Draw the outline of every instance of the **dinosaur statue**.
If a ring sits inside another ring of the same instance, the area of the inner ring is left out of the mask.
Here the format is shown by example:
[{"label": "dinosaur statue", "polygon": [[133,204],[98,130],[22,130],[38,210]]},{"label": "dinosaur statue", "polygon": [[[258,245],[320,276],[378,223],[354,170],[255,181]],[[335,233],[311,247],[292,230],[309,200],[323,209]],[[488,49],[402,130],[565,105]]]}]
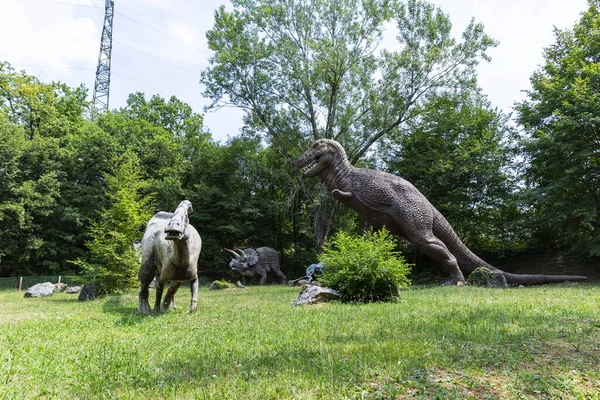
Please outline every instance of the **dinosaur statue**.
[{"label": "dinosaur statue", "polygon": [[154,310],[155,314],[161,311],[161,300],[165,284],[170,281],[169,288],[165,296],[162,309],[168,309],[175,306],[174,297],[177,291],[184,281],[190,281],[191,293],[191,301],[187,312],[193,312],[197,310],[198,289],[197,266],[202,244],[200,236],[195,228],[189,224],[188,213],[192,211],[192,205],[190,201],[184,199],[178,206],[174,213],[160,212],[154,215],[148,223],[141,244],[141,264],[138,274],[141,286],[139,294],[139,312],[149,314],[151,310],[148,302],[149,286],[156,277],[156,297]]},{"label": "dinosaur statue", "polygon": [[508,273],[497,269],[474,254],[461,241],[445,218],[411,183],[400,177],[373,169],[357,168],[350,164],[343,148],[338,142],[327,139],[318,139],[298,160],[298,166],[307,177],[320,177],[327,189],[335,199],[355,210],[362,219],[377,229],[385,227],[392,233],[407,239],[423,252],[441,264],[450,275],[450,280],[446,283],[462,286],[465,279],[463,273],[469,274],[479,267],[484,267],[503,275],[509,284],[533,285],[566,281],[577,281],[587,279],[582,276],[550,275],[525,275]]},{"label": "dinosaur statue", "polygon": [[260,276],[259,284],[264,285],[267,279],[267,273],[270,272],[275,276],[279,283],[286,283],[286,276],[281,272],[279,262],[279,257],[275,249],[268,247],[261,247],[256,249],[250,248],[233,250],[225,249],[235,257],[230,262],[229,266],[233,271],[242,275],[242,285],[246,284],[246,277]]}]

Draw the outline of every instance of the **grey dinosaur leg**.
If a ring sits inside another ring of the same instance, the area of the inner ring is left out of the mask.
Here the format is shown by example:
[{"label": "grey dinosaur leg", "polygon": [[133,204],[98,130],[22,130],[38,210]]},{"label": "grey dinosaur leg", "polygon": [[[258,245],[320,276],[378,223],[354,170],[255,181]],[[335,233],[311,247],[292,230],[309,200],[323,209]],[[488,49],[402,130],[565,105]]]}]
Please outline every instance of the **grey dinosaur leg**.
[{"label": "grey dinosaur leg", "polygon": [[411,240],[421,251],[442,265],[442,266],[450,275],[450,280],[444,284],[448,285],[450,284],[455,285],[462,285],[465,279],[460,269],[456,259],[447,248],[445,244],[431,233],[426,236]]},{"label": "grey dinosaur leg", "polygon": [[192,281],[190,282],[191,296],[190,307],[189,305],[188,313],[191,313],[196,311],[197,310],[198,290],[198,285],[199,287],[197,276],[196,274],[196,278]]},{"label": "grey dinosaur leg", "polygon": [[175,308],[175,302],[174,298],[177,291],[182,284],[182,282],[171,282],[168,289],[164,299],[163,306],[162,305],[163,310],[166,310]]},{"label": "grey dinosaur leg", "polygon": [[265,284],[267,279],[267,275],[266,272],[262,271],[263,272],[258,272],[259,276],[260,274],[260,279],[259,283],[260,285],[264,285]]},{"label": "grey dinosaur leg", "polygon": [[154,275],[151,270],[151,266],[142,266],[139,270],[138,275],[140,282],[139,301],[138,312],[142,313],[147,314],[151,313],[151,309],[149,303],[149,286],[152,281]]},{"label": "grey dinosaur leg", "polygon": [[159,313],[161,310],[161,301],[164,289],[165,282],[164,282],[159,279],[158,279],[156,283],[155,290],[156,296],[154,310],[155,313]]},{"label": "grey dinosaur leg", "polygon": [[275,275],[276,276],[279,283],[284,284],[286,283],[286,278],[284,274],[279,270],[272,270],[272,271]]}]

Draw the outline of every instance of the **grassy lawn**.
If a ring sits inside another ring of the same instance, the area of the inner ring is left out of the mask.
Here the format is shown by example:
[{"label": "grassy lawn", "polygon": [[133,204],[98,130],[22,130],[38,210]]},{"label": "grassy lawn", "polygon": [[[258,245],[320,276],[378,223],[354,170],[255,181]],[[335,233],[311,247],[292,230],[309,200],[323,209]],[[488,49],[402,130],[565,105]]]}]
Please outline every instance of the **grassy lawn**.
[{"label": "grassy lawn", "polygon": [[282,286],[250,287],[245,290],[210,291],[204,286],[200,291],[197,313],[188,315],[189,290],[182,288],[176,298],[180,309],[157,316],[142,316],[137,314],[137,291],[87,302],[78,302],[76,296],[58,293],[48,298],[25,298],[13,288],[0,289],[0,399],[29,398],[252,399],[382,399],[397,398],[504,399],[535,398],[600,399],[600,284],[581,284],[496,290],[471,287],[415,287],[403,293],[398,303],[355,305],[333,303],[314,306],[290,306],[300,289]]}]

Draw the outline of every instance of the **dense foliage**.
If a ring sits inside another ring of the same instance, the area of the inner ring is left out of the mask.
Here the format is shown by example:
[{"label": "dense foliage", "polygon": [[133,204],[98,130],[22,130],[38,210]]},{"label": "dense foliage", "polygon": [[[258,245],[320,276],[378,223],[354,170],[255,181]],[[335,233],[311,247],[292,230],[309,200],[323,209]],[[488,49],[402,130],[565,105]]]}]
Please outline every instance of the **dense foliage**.
[{"label": "dense foliage", "polygon": [[83,273],[100,286],[102,292],[119,292],[135,285],[138,280],[137,273],[139,269],[139,255],[133,245],[134,241],[138,240],[152,214],[149,208],[151,198],[142,196],[146,183],[142,178],[138,159],[136,155],[131,153],[124,153],[111,167],[110,172],[104,174],[107,182],[106,196],[110,202],[109,206],[100,210],[98,218],[90,223],[89,230],[90,239],[86,244],[90,254],[84,260],[78,259],[73,262],[81,268]]},{"label": "dense foliage", "polygon": [[568,247],[592,256],[600,256],[600,35],[600,1],[590,0],[588,9],[573,29],[555,30],[556,42],[544,51],[546,63],[531,78],[532,89],[528,91],[528,99],[517,106],[519,120],[527,134],[524,143],[523,152],[530,164],[523,177],[531,190],[528,200],[533,209],[532,220],[538,245],[545,247]]},{"label": "dense foliage", "polygon": [[[315,261],[325,239],[339,231],[358,234],[365,228],[355,213],[334,201],[317,179],[305,180],[295,166],[297,158],[315,138],[332,138],[342,142],[353,164],[389,171],[413,182],[448,219],[462,239],[477,252],[507,253],[521,248],[573,249],[588,257],[600,256],[599,93],[600,16],[598,0],[590,0],[590,6],[572,30],[556,30],[556,42],[545,51],[546,64],[532,75],[529,98],[517,106],[518,121],[524,130],[521,138],[507,116],[493,107],[477,85],[476,66],[497,43],[485,34],[482,24],[470,23],[459,42],[453,37],[450,19],[442,10],[422,0],[369,0],[361,2],[323,0],[233,0],[233,10],[218,9],[207,39],[214,55],[202,76],[206,96],[217,106],[227,103],[245,110],[245,127],[225,143],[214,142],[203,124],[203,116],[178,99],[132,93],[124,107],[98,115],[90,112],[86,88],[43,82],[0,61],[0,276],[61,273],[113,274],[129,283],[134,266],[129,242],[142,236],[144,220],[157,211],[172,211],[184,197],[194,204],[190,220],[204,238],[198,271],[209,279],[229,279],[225,247],[270,246],[280,251],[284,273],[291,278],[303,275],[304,268]],[[385,27],[397,28],[397,48],[380,49]]]},{"label": "dense foliage", "polygon": [[323,285],[338,291],[342,294],[343,302],[361,302],[392,301],[397,299],[400,293],[400,289],[407,287],[410,283],[408,277],[410,267],[399,252],[397,252],[397,242],[386,229],[377,232],[369,231],[362,235],[354,235],[341,231],[336,234],[325,243],[324,250],[318,259],[325,265],[324,274],[319,279]]}]

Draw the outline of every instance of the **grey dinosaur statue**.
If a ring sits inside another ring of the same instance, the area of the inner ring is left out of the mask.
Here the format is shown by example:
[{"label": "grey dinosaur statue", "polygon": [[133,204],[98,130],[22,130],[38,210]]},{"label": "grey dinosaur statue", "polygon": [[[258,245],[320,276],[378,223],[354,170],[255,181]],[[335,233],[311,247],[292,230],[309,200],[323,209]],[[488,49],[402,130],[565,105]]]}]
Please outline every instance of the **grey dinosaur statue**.
[{"label": "grey dinosaur statue", "polygon": [[230,262],[229,266],[233,271],[242,275],[242,284],[246,284],[246,278],[258,276],[260,277],[259,283],[262,285],[266,283],[267,277],[267,273],[271,272],[275,277],[279,283],[286,283],[286,276],[280,271],[279,257],[277,253],[273,248],[265,247],[261,247],[256,249],[250,248],[233,250],[225,249],[235,256]]},{"label": "grey dinosaur statue", "polygon": [[450,279],[447,284],[463,285],[465,279],[463,273],[469,274],[477,268],[482,267],[501,273],[509,284],[531,285],[567,281],[579,281],[587,278],[582,276],[552,275],[530,275],[512,274],[499,270],[477,256],[464,245],[445,218],[425,197],[417,188],[403,178],[388,173],[375,170],[355,167],[349,162],[342,146],[337,141],[326,139],[318,139],[298,160],[298,166],[307,177],[320,177],[331,195],[345,205],[355,210],[361,218],[376,229],[385,227],[392,233],[407,239],[423,252],[441,264],[450,275]]},{"label": "grey dinosaur statue", "polygon": [[162,305],[162,309],[168,309],[175,306],[174,296],[183,282],[190,281],[191,299],[188,312],[193,312],[197,310],[198,289],[197,266],[202,244],[201,238],[198,232],[189,222],[188,215],[192,210],[192,205],[190,201],[184,199],[178,206],[174,213],[160,212],[154,215],[148,223],[141,244],[141,264],[138,274],[141,287],[139,294],[139,305],[138,312],[143,313],[150,313],[151,309],[148,300],[150,283],[156,278],[156,295],[154,313],[161,312],[161,300],[166,282],[171,282]]}]

